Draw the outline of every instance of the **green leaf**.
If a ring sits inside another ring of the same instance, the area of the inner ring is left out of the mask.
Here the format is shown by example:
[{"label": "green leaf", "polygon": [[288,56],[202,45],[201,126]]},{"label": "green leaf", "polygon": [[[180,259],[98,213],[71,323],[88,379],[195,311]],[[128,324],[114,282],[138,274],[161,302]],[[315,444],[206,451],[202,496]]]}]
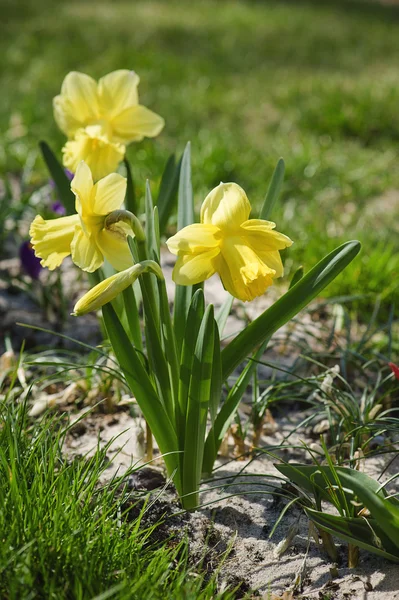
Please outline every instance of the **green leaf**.
[{"label": "green leaf", "polygon": [[[178,216],[177,223],[178,231],[194,222],[194,208],[193,193],[191,181],[190,142],[186,146],[182,159],[179,182],[178,203]],[[184,286],[176,285],[174,309],[174,326],[178,351],[181,350],[187,316],[193,294],[193,286]]]},{"label": "green leaf", "polygon": [[304,274],[304,271],[303,266],[299,266],[297,270],[295,272],[291,280],[290,284],[290,288],[297,284],[302,278]]},{"label": "green leaf", "polygon": [[243,330],[222,352],[222,368],[223,378],[226,379],[239,364],[258,346],[273,335],[276,331],[291,319],[323,290],[357,255],[361,246],[357,240],[343,244],[325,257],[293,287],[268,309]]},{"label": "green leaf", "polygon": [[376,554],[393,561],[399,562],[399,549],[395,547],[375,520],[356,517],[344,517],[337,515],[333,515],[305,507],[304,509],[307,515],[317,526],[331,534],[336,536],[343,540]]},{"label": "green leaf", "polygon": [[272,177],[259,217],[260,219],[269,220],[270,216],[277,201],[279,197],[284,178],[285,170],[285,165],[284,160],[280,158],[273,173]]},{"label": "green leaf", "polygon": [[159,236],[157,235],[155,219],[154,218],[154,209],[149,181],[147,180],[146,184],[145,203],[145,215],[146,213],[145,231],[147,247],[147,253],[149,258],[159,263],[160,257],[160,249],[158,245],[158,240]]},{"label": "green leaf", "polygon": [[[178,433],[180,450],[184,450],[186,434],[187,407],[188,405],[188,395],[193,367],[195,347],[205,310],[205,304],[204,295],[202,290],[197,290],[192,298],[188,314],[186,329],[183,341],[180,363],[178,403],[176,410],[176,429]],[[183,470],[183,455],[181,455],[181,464]]]},{"label": "green leaf", "polygon": [[399,506],[385,497],[385,491],[381,487],[380,483],[367,475],[354,469],[342,467],[317,466],[311,465],[277,464],[276,468],[284,475],[302,489],[314,493],[316,487],[322,498],[331,502],[330,486],[337,486],[337,477],[345,494],[345,498],[348,503],[352,502],[355,495],[365,505],[381,529],[399,551]]},{"label": "green leaf", "polygon": [[202,290],[197,290],[192,299],[189,311],[182,348],[180,364],[179,382],[178,403],[176,419],[180,448],[184,450],[185,430],[185,426],[187,415],[188,396],[193,366],[195,348],[200,328],[205,310],[205,305],[204,296]]},{"label": "green leaf", "polygon": [[137,215],[139,211],[138,209],[138,205],[135,193],[133,176],[129,161],[125,157],[124,163],[126,170],[126,174],[127,184],[125,200],[126,209],[133,213],[133,214]]},{"label": "green leaf", "polygon": [[194,223],[194,210],[193,193],[191,179],[191,144],[188,142],[182,157],[179,181],[178,200],[178,205],[177,226],[178,230]]},{"label": "green leaf", "polygon": [[205,440],[202,470],[203,475],[209,476],[212,472],[213,467],[222,439],[219,439],[219,432],[217,427],[215,427],[217,419],[217,413],[221,400],[223,380],[222,381],[221,360],[219,329],[215,320],[214,345],[211,380],[211,387],[209,397],[209,409],[211,426]]},{"label": "green leaf", "polygon": [[229,293],[226,299],[220,307],[215,317],[216,322],[218,326],[219,331],[219,335],[222,337],[225,326],[233,304],[234,297]]},{"label": "green leaf", "polygon": [[[178,467],[178,446],[177,437],[172,422],[151,381],[142,363],[140,356],[132,346],[111,304],[106,304],[102,309],[105,324],[111,345],[128,384],[137,401],[140,408],[155,437],[165,461],[170,476]],[[174,482],[178,490],[181,490],[178,470]]]},{"label": "green leaf", "polygon": [[135,347],[142,351],[143,349],[142,344],[142,340],[140,324],[140,320],[135,294],[132,285],[123,291],[123,298],[126,317],[131,337]]},{"label": "green leaf", "polygon": [[219,330],[215,319],[214,346],[212,368],[212,381],[209,402],[209,407],[211,426],[213,426],[215,422],[221,398],[222,386],[223,384],[221,366],[221,356]]},{"label": "green leaf", "polygon": [[384,490],[380,488],[380,483],[365,474],[355,470],[341,467],[337,469],[338,476],[344,487],[352,490],[360,500],[368,509],[381,528],[393,543],[399,551],[399,506],[388,499],[384,497]]},{"label": "green leaf", "polygon": [[249,361],[228,394],[208,433],[205,446],[203,472],[209,475],[212,471],[214,462],[224,437],[234,417],[236,411],[249,384],[254,371],[267,346],[269,340],[266,340],[254,355],[252,360]]},{"label": "green leaf", "polygon": [[203,318],[196,342],[189,389],[187,409],[182,478],[183,482],[183,505],[187,510],[198,506],[199,500],[198,492],[201,476],[208,408],[212,384],[213,360],[215,344],[214,344],[216,328],[213,312],[213,305],[208,305]]},{"label": "green leaf", "polygon": [[[289,464],[283,463],[274,465],[280,472],[300,488],[312,493],[316,487],[324,500],[331,502],[331,495],[328,490],[330,486],[337,486],[337,476],[344,488],[352,489],[350,485],[347,485],[348,481],[347,472],[352,473],[358,473],[362,481],[362,485],[367,487],[374,493],[379,493],[383,498],[384,494],[383,490],[379,491],[380,483],[364,474],[352,469],[347,469],[343,467],[334,467],[332,470],[330,466],[324,465],[315,465]],[[346,493],[346,501],[349,502],[354,499],[352,493]]]},{"label": "green leaf", "polygon": [[156,205],[157,205],[159,213],[159,224],[161,235],[165,232],[166,227],[171,214],[172,214],[177,196],[181,164],[181,158],[176,165],[175,155],[173,153],[169,158],[166,164],[161,181]]},{"label": "green leaf", "polygon": [[64,171],[64,169],[47,143],[42,140],[39,145],[43,158],[56,187],[59,198],[65,208],[67,216],[75,213],[75,196],[71,190],[71,183]]}]

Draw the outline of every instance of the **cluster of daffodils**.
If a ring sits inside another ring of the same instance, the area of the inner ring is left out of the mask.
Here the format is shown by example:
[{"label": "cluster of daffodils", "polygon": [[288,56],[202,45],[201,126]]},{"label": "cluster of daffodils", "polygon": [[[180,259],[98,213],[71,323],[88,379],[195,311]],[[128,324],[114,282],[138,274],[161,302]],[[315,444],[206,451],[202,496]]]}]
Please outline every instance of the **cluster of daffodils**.
[{"label": "cluster of daffodils", "polygon": [[[101,283],[74,307],[77,315],[99,307],[102,289],[104,289],[104,302],[109,300],[111,289],[117,294],[131,283],[137,274],[127,240],[128,235],[134,235],[130,214],[122,210],[126,191],[126,179],[115,172],[125,153],[125,144],[158,135],[164,126],[163,118],[138,103],[138,89],[139,77],[133,71],[118,70],[103,77],[97,82],[85,73],[71,72],[65,77],[60,94],[54,98],[54,114],[59,127],[70,138],[63,149],[64,166],[74,174],[70,187],[76,198],[76,214],[48,220],[37,215],[30,228],[31,243],[43,266],[55,270],[69,254],[74,263],[84,271],[93,272],[101,267],[105,259],[121,274],[114,276],[111,288],[106,281]],[[233,296],[244,301],[249,301],[262,294],[284,271],[279,251],[293,244],[288,237],[275,231],[275,223],[258,219],[249,219],[251,207],[244,190],[235,183],[222,183],[209,193],[202,205],[200,223],[187,226],[167,241],[169,251],[178,256],[172,277],[178,285],[188,286],[199,283],[218,273],[226,290]]]},{"label": "cluster of daffodils", "polygon": [[[174,181],[180,176],[178,200],[179,221],[185,224],[167,242],[168,250],[177,257],[172,276],[177,285],[172,317],[163,273],[159,263],[160,245],[158,209],[171,206],[171,193],[162,191],[172,186],[162,184],[158,198],[158,206],[154,209],[149,188],[146,195],[145,224],[124,206],[134,206],[132,188],[116,170],[125,153],[126,144],[157,135],[163,129],[163,119],[138,103],[138,78],[134,71],[118,70],[96,81],[84,74],[73,72],[64,79],[61,92],[54,100],[55,119],[69,139],[63,150],[63,163],[73,176],[69,184],[53,154],[46,162],[66,205],[66,214],[49,220],[36,216],[30,227],[31,245],[43,268],[56,269],[68,255],[81,270],[96,274],[97,285],[76,302],[73,314],[78,316],[101,308],[106,332],[119,365],[163,456],[168,473],[172,477],[183,506],[191,510],[198,505],[201,476],[211,473],[221,444],[236,411],[242,395],[271,336],[303,308],[350,263],[359,251],[359,242],[350,242],[335,250],[304,276],[295,274],[295,285],[224,347],[219,343],[224,319],[215,319],[213,305],[206,306],[201,283],[218,273],[225,289],[230,293],[221,313],[226,316],[233,297],[245,302],[262,295],[284,272],[280,252],[293,242],[275,229],[275,224],[264,219],[250,218],[251,206],[244,190],[235,183],[221,183],[208,194],[202,204],[199,223],[193,223],[194,206],[190,180],[190,151],[188,146],[178,167],[170,174],[170,160],[164,173]],[[279,161],[260,215],[268,215],[277,198],[284,171],[284,162]],[[238,366],[252,354],[239,379],[223,393],[224,384]],[[106,261],[116,272],[105,279],[101,268]],[[139,307],[132,286],[137,281],[142,301]]]},{"label": "cluster of daffodils", "polygon": [[97,82],[88,75],[77,72],[71,72],[64,79],[60,93],[53,100],[55,121],[68,138],[63,150],[63,163],[66,168],[75,173],[80,162],[84,160],[91,170],[93,178],[97,180],[115,171],[125,154],[127,144],[140,141],[145,137],[156,137],[164,127],[164,119],[139,103],[138,96],[139,77],[135,72],[127,70],[117,70],[103,77]]}]

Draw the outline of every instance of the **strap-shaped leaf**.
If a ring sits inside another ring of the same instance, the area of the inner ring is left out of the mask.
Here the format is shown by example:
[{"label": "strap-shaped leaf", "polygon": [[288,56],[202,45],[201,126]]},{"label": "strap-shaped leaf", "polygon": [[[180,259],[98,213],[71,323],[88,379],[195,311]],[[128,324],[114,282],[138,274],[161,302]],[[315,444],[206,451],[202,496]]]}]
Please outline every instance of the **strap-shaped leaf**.
[{"label": "strap-shaped leaf", "polygon": [[123,291],[123,299],[126,317],[131,337],[136,348],[142,351],[142,340],[140,324],[140,319],[135,294],[132,285]]},{"label": "strap-shaped leaf", "polygon": [[264,312],[240,333],[222,352],[222,368],[223,378],[227,379],[234,369],[261,344],[292,318],[323,290],[357,255],[361,247],[359,241],[351,241],[340,246],[325,257],[293,287],[268,309]]},{"label": "strap-shaped leaf", "polygon": [[285,165],[284,160],[280,158],[273,173],[272,177],[259,217],[261,219],[269,220],[274,207],[279,197],[284,179],[285,169]]},{"label": "strap-shaped leaf", "polygon": [[364,473],[351,469],[341,467],[336,469],[340,480],[344,487],[352,490],[360,500],[368,509],[370,513],[378,523],[380,527],[398,549],[399,554],[399,506],[383,496],[384,494],[379,483]]},{"label": "strap-shaped leaf", "polygon": [[220,307],[215,317],[218,326],[220,338],[222,336],[225,326],[233,304],[234,297],[229,293],[226,299]]},{"label": "strap-shaped leaf", "polygon": [[146,216],[145,229],[147,248],[148,257],[153,260],[159,263],[160,257],[160,249],[158,245],[158,241],[159,237],[156,230],[156,225],[154,217],[154,209],[151,191],[148,179],[146,183],[145,204],[145,214]]},{"label": "strap-shaped leaf", "polygon": [[209,400],[211,394],[216,325],[214,320],[213,305],[208,305],[203,318],[196,342],[188,396],[183,464],[183,494],[190,494],[183,498],[184,508],[193,508],[198,505],[198,492],[201,475]]},{"label": "strap-shaped leaf", "polygon": [[305,507],[304,509],[308,517],[319,527],[331,534],[336,536],[341,539],[373,553],[384,557],[395,562],[399,562],[399,548],[394,545],[384,532],[378,523],[373,519],[368,520],[356,517],[344,517],[337,515],[333,515]]},{"label": "strap-shaped leaf", "polygon": [[137,200],[135,192],[133,175],[129,161],[125,157],[124,163],[126,170],[126,175],[127,183],[125,201],[126,209],[133,213],[133,214],[137,215],[139,213]]},{"label": "strap-shaped leaf", "polygon": [[218,413],[218,409],[221,401],[222,387],[223,383],[221,367],[221,357],[219,331],[218,326],[215,319],[214,348],[211,380],[211,386],[209,404],[209,410],[211,425],[205,441],[202,469],[202,474],[208,476],[211,474],[215,460],[223,438],[220,435],[219,429],[216,425]]},{"label": "strap-shaped leaf", "polygon": [[[331,467],[327,465],[309,465],[280,463],[275,465],[276,469],[280,471],[286,477],[300,488],[312,493],[316,486],[320,494],[324,500],[331,502],[331,496],[328,490],[328,486],[337,486],[337,476],[343,486],[348,490],[352,489],[351,485],[346,485],[349,481],[348,477],[353,473],[360,473],[351,469],[347,469],[343,467]],[[362,485],[369,488],[374,493],[378,493],[381,497],[385,497],[385,492],[381,488],[379,482],[369,477],[363,473],[358,474],[362,481]],[[353,499],[353,495],[347,492],[346,499],[348,503]]]},{"label": "strap-shaped leaf", "polygon": [[[106,304],[102,309],[104,321],[112,347],[129,386],[136,399],[138,404],[156,439],[167,466],[170,476],[178,467],[178,447],[176,434],[168,413],[159,398],[137,352],[133,348],[111,304]],[[180,480],[174,479],[176,487],[180,490]]]},{"label": "strap-shaped leaf", "polygon": [[295,272],[291,280],[290,284],[290,288],[297,284],[302,278],[304,274],[304,271],[303,266],[299,266]]},{"label": "strap-shaped leaf", "polygon": [[47,143],[42,140],[39,145],[42,155],[58,193],[60,200],[65,208],[67,216],[75,213],[75,197],[70,187],[70,181],[66,175],[64,169]]},{"label": "strap-shaped leaf", "polygon": [[180,447],[183,451],[185,440],[185,427],[187,415],[188,396],[193,366],[195,348],[201,324],[205,310],[205,305],[204,296],[202,290],[197,290],[192,299],[188,315],[185,333],[183,341],[180,364],[178,402],[176,409],[176,421]]},{"label": "strap-shaped leaf", "polygon": [[[186,147],[183,155],[180,172],[178,198],[178,213],[177,224],[178,231],[194,222],[194,208],[193,193],[191,179],[191,158],[190,141]],[[180,351],[184,335],[186,319],[193,294],[193,286],[184,286],[176,285],[174,309],[174,326],[178,351]]]},{"label": "strap-shaped leaf", "polygon": [[266,340],[254,355],[252,360],[249,361],[228,394],[208,433],[205,445],[204,457],[203,472],[209,475],[212,471],[214,462],[224,437],[234,417],[235,413],[248,386],[254,371],[265,350],[269,340]]},{"label": "strap-shaped leaf", "polygon": [[169,219],[173,211],[176,201],[180,174],[181,158],[176,165],[175,155],[173,153],[169,158],[167,162],[162,176],[157,201],[157,205],[159,213],[159,224],[161,235],[164,233]]}]

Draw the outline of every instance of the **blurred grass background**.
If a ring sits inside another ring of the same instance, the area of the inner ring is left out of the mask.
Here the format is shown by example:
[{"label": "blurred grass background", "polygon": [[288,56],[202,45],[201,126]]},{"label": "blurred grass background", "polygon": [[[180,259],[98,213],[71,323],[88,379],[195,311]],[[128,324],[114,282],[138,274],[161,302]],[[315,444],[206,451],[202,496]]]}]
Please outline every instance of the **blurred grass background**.
[{"label": "blurred grass background", "polygon": [[359,305],[368,310],[380,293],[385,306],[399,297],[399,173],[397,151],[399,136],[399,8],[357,1],[247,0],[206,0],[187,2],[173,0],[109,1],[0,0],[2,10],[0,82],[0,168],[3,175],[19,176],[28,165],[31,186],[46,175],[37,150],[37,141],[45,138],[59,154],[64,139],[52,119],[52,98],[58,93],[66,72],[77,69],[97,78],[117,68],[132,68],[140,74],[140,101],[166,118],[166,128],[159,138],[130,146],[128,155],[133,165],[136,182],[142,191],[146,176],[157,183],[169,153],[182,151],[187,140],[192,140],[193,180],[198,205],[212,187],[223,181],[235,181],[244,187],[254,207],[260,205],[278,157],[285,157],[287,171],[282,200],[274,216],[279,228],[296,242],[285,258],[289,273],[300,263],[309,268],[334,246],[353,237],[363,241],[363,254],[329,289],[329,295],[367,293],[371,296]]}]

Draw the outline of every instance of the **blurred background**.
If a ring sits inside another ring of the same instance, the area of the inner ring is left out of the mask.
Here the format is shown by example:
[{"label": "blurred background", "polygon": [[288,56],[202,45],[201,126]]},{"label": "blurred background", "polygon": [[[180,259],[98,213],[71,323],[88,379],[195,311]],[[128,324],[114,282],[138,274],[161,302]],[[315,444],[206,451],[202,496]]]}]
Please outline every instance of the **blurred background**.
[{"label": "blurred background", "polygon": [[353,304],[366,319],[379,295],[385,313],[399,295],[399,154],[399,5],[374,2],[327,0],[205,0],[190,2],[172,0],[108,1],[1,0],[0,123],[0,255],[8,257],[5,241],[35,191],[48,178],[36,144],[45,138],[58,155],[65,140],[53,121],[52,101],[68,71],[79,70],[97,78],[117,68],[135,69],[141,77],[140,101],[166,119],[165,131],[156,139],[130,145],[128,152],[138,189],[142,191],[146,177],[157,187],[165,163],[171,152],[181,153],[188,139],[192,141],[193,181],[198,207],[208,191],[220,182],[235,181],[244,187],[255,209],[262,202],[275,164],[281,155],[286,161],[286,178],[280,204],[273,216],[279,228],[296,242],[285,258],[288,276],[301,263],[307,270],[337,244],[355,237],[363,242],[362,256],[328,289],[328,295],[365,294]]}]

